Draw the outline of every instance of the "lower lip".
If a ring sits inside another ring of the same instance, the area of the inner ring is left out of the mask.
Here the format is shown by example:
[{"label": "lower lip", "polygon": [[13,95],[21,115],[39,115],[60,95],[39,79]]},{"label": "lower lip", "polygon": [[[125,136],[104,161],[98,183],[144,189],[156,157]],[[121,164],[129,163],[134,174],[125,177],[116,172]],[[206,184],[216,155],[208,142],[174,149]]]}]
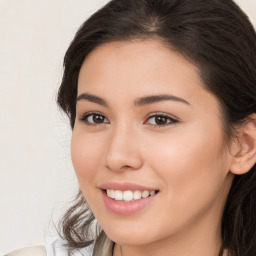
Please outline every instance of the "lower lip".
[{"label": "lower lip", "polygon": [[103,199],[106,206],[111,212],[121,215],[127,215],[132,214],[139,211],[154,201],[155,198],[158,193],[152,196],[150,196],[146,198],[140,198],[142,199],[127,202],[121,201],[117,201],[107,196],[106,192],[102,190]]}]

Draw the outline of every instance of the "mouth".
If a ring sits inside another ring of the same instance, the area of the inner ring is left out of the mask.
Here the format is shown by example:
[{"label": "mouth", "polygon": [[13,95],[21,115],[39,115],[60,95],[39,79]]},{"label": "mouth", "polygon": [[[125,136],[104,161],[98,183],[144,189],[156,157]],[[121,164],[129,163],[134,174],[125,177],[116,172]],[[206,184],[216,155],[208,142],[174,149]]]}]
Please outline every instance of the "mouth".
[{"label": "mouth", "polygon": [[143,199],[154,196],[155,195],[160,191],[158,190],[134,190],[136,191],[128,190],[123,191],[119,190],[109,189],[104,189],[103,191],[107,196],[108,197],[116,201],[127,202],[136,201],[142,199]]},{"label": "mouth", "polygon": [[160,190],[124,190],[104,189],[102,190],[103,200],[107,209],[116,214],[121,215],[128,215],[137,213],[135,212],[139,212],[143,209],[151,209],[149,208],[145,208],[154,205],[154,201],[155,203],[158,196]]},{"label": "mouth", "polygon": [[150,209],[150,206],[154,207],[155,203],[159,197],[160,191],[155,187],[148,187],[141,184],[136,183],[124,182],[118,182],[111,181],[100,185],[99,188],[102,193],[104,203],[107,209],[113,213],[120,215],[125,215],[134,214],[144,209]]}]

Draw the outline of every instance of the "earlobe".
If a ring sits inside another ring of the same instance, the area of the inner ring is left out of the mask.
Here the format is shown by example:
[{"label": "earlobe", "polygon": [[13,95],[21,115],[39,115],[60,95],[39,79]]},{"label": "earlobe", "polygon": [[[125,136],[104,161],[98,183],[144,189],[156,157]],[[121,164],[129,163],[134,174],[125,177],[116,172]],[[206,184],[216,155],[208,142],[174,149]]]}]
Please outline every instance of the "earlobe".
[{"label": "earlobe", "polygon": [[248,118],[246,122],[240,127],[238,136],[237,137],[236,151],[233,156],[232,162],[230,168],[230,172],[237,175],[241,175],[246,173],[255,165],[256,161],[256,114],[251,114]]}]

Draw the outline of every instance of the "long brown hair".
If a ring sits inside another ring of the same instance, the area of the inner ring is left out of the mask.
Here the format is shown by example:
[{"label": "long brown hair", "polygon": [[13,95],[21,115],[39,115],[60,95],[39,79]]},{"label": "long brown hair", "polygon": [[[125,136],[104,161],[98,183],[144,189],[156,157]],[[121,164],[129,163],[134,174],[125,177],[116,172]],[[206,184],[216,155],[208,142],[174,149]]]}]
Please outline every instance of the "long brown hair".
[{"label": "long brown hair", "polygon": [[[201,77],[207,90],[217,97],[221,106],[224,131],[228,142],[235,134],[234,127],[244,121],[251,114],[256,112],[256,35],[253,27],[245,13],[231,0],[112,0],[88,19],[79,29],[67,51],[64,60],[64,75],[58,94],[58,103],[61,109],[69,116],[71,126],[73,130],[76,113],[77,84],[79,71],[86,56],[98,46],[105,43],[115,41],[128,41],[134,39],[154,39],[159,40],[171,48],[182,54],[199,68]],[[227,200],[222,219],[222,236],[223,244],[219,255],[222,255],[223,249],[228,249],[230,256],[251,256],[256,255],[256,165],[246,174],[235,177]],[[60,223],[61,232],[71,252],[76,249],[83,248],[95,243],[94,255],[97,255],[97,247],[108,238],[103,231],[96,223],[96,231],[91,229],[95,226],[95,219],[80,190],[73,204],[63,217]]]}]

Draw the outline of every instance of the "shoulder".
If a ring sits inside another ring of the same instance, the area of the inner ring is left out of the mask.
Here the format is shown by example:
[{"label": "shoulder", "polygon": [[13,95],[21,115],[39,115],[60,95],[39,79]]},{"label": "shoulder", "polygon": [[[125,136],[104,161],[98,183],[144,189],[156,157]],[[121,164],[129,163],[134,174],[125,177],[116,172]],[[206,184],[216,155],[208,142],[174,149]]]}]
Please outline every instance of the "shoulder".
[{"label": "shoulder", "polygon": [[[3,256],[68,256],[68,254],[67,250],[63,244],[61,240],[58,239],[54,240],[54,241],[43,246],[39,246],[29,247],[17,250],[14,251]],[[92,254],[92,249],[91,247],[83,249],[80,254],[80,251],[72,255],[76,256],[91,256]]]},{"label": "shoulder", "polygon": [[44,246],[37,246],[33,247],[30,247],[17,250],[14,251],[10,253],[5,255],[6,256],[46,256],[46,250]]},{"label": "shoulder", "polygon": [[[69,256],[67,249],[64,245],[62,240],[58,239],[57,239],[50,243],[46,244],[45,247],[46,252],[46,256]],[[80,250],[82,251],[78,251],[72,254],[74,256],[92,256],[92,247],[89,247],[85,248]]]}]

